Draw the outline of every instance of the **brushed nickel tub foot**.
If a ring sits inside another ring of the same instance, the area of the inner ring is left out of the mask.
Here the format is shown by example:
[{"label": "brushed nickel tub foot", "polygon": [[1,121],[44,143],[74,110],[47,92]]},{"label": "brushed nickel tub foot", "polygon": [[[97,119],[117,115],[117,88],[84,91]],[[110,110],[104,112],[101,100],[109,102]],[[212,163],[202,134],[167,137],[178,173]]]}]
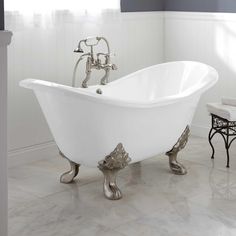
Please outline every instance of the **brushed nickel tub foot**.
[{"label": "brushed nickel tub foot", "polygon": [[119,143],[112,153],[106,156],[104,160],[98,162],[98,167],[102,172],[104,176],[104,181],[103,188],[104,194],[107,199],[113,200],[117,200],[121,198],[122,198],[122,194],[116,183],[116,178],[118,171],[122,169],[127,166],[131,159],[121,143]]},{"label": "brushed nickel tub foot", "polygon": [[170,151],[166,152],[166,155],[169,156],[169,162],[170,168],[174,174],[179,175],[183,175],[187,174],[187,171],[185,167],[177,161],[177,156],[179,151],[180,151],[186,146],[188,139],[190,131],[189,126],[187,126],[181,136],[178,140],[177,142]]},{"label": "brushed nickel tub foot", "polygon": [[75,163],[71,161],[60,151],[59,152],[59,153],[61,156],[69,161],[71,168],[70,170],[62,174],[60,178],[60,182],[63,183],[67,184],[73,182],[74,178],[76,177],[79,171],[79,168],[80,164]]}]

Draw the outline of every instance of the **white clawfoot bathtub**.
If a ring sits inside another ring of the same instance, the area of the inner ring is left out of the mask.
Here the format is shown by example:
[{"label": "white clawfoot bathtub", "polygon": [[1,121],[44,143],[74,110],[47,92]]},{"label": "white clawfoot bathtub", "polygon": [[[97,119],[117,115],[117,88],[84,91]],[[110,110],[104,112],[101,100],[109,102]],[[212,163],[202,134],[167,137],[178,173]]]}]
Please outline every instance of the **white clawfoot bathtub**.
[{"label": "white clawfoot bathtub", "polygon": [[[114,150],[118,143],[122,143],[125,149],[129,154],[133,162],[138,162],[153,156],[170,150],[183,132],[186,126],[191,124],[192,119],[201,94],[214,85],[218,78],[218,74],[215,69],[202,63],[186,61],[181,61],[161,64],[149,67],[136,72],[103,86],[102,85],[92,86],[86,89],[82,88],[75,88],[45,81],[31,79],[27,79],[20,82],[20,86],[31,89],[34,91],[56,142],[60,150],[70,161],[84,165],[95,167],[99,161]],[[99,87],[102,91],[102,94],[97,94],[96,91]]]}]

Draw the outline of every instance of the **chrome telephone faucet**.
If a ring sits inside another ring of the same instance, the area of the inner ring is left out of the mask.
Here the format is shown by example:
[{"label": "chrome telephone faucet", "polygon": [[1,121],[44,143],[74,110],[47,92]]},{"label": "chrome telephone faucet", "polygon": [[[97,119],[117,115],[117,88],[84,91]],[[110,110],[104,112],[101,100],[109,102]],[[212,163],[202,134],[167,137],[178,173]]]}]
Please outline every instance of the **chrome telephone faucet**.
[{"label": "chrome telephone faucet", "polygon": [[[73,76],[72,86],[75,87],[76,70],[80,61],[85,57],[87,57],[86,68],[86,76],[82,83],[82,88],[87,88],[88,86],[87,84],[91,77],[91,75],[92,69],[96,69],[99,70],[103,69],[105,71],[105,75],[102,78],[100,84],[103,85],[107,84],[110,73],[110,70],[116,70],[117,68],[115,64],[111,64],[110,55],[110,49],[108,41],[103,37],[92,37],[94,38],[89,38],[81,40],[78,45],[78,46],[74,51],[74,52],[79,53],[84,53],[84,51],[82,48],[82,43],[86,44],[85,45],[85,46],[90,47],[90,52],[82,55],[81,56],[78,60],[75,66]],[[97,46],[101,40],[105,41],[107,48],[107,53],[97,53],[95,59],[94,50],[94,46]],[[101,62],[103,61],[99,58],[102,56],[106,57],[104,63]]]}]

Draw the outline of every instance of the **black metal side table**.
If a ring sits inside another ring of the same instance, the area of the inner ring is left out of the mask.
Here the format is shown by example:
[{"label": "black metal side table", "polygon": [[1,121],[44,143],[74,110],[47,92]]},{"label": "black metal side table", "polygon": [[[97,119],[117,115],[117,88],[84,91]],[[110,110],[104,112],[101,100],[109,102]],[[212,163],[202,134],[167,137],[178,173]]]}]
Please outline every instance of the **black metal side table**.
[{"label": "black metal side table", "polygon": [[229,149],[232,143],[236,138],[236,121],[230,121],[224,118],[223,118],[211,113],[212,122],[212,126],[209,133],[208,139],[212,149],[212,154],[211,158],[214,159],[215,150],[213,145],[211,141],[215,134],[220,134],[223,138],[225,145],[227,157],[227,163],[226,167],[229,168]]}]

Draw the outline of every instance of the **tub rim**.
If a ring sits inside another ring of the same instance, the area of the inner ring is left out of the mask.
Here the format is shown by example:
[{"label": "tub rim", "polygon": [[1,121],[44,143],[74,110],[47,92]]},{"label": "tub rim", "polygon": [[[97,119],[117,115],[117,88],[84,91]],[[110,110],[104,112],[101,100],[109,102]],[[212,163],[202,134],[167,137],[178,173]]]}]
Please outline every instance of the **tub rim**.
[{"label": "tub rim", "polygon": [[98,85],[90,86],[89,89],[80,88],[76,88],[69,86],[47,81],[28,78],[20,81],[19,85],[22,87],[34,90],[35,91],[56,91],[63,94],[65,96],[79,97],[81,99],[97,103],[102,103],[122,107],[145,108],[149,108],[163,106],[173,104],[182,101],[195,94],[201,91],[202,93],[212,87],[217,81],[219,76],[217,71],[212,67],[204,63],[199,62],[195,61],[173,61],[164,63],[156,64],[134,72],[124,76],[114,81],[110,82],[107,86],[112,86],[117,83],[122,83],[122,80],[128,79],[129,77],[134,76],[139,73],[159,66],[177,63],[198,64],[208,68],[207,77],[210,77],[210,79],[197,83],[193,86],[181,93],[176,95],[167,96],[160,99],[156,99],[151,101],[143,101],[145,102],[130,100],[126,100],[122,99],[114,98],[110,96],[101,95],[94,92],[97,88],[102,88],[104,85]]}]

